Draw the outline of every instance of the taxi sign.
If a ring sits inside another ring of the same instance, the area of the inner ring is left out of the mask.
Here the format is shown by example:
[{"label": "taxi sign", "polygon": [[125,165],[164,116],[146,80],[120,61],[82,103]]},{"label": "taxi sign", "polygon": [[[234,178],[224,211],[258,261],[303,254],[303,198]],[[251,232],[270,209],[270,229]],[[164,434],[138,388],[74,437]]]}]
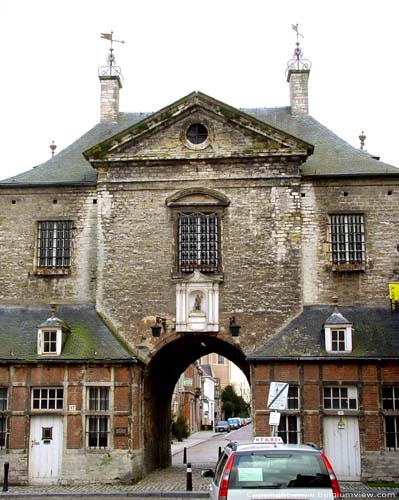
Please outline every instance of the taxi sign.
[{"label": "taxi sign", "polygon": [[254,443],[257,444],[282,444],[283,442],[282,438],[279,436],[259,436],[254,438]]}]

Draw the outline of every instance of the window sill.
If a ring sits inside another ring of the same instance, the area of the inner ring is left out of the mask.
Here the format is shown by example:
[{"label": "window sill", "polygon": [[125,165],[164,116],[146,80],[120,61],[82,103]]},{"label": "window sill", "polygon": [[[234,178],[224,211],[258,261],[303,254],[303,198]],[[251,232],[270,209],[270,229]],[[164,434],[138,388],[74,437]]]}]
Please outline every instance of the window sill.
[{"label": "window sill", "polygon": [[331,263],[326,266],[327,270],[334,272],[354,272],[365,271],[366,267],[365,263],[351,263],[333,264]]},{"label": "window sill", "polygon": [[67,275],[71,274],[71,269],[68,267],[64,267],[58,268],[54,267],[52,268],[39,268],[35,269],[34,274],[38,275],[39,276],[52,276]]},{"label": "window sill", "polygon": [[[224,274],[220,272],[201,272],[200,270],[200,273],[207,277],[209,277],[210,280],[215,281],[223,281],[224,277]],[[191,276],[193,272],[184,273],[174,272],[171,274],[171,278],[175,280],[184,280]]]}]

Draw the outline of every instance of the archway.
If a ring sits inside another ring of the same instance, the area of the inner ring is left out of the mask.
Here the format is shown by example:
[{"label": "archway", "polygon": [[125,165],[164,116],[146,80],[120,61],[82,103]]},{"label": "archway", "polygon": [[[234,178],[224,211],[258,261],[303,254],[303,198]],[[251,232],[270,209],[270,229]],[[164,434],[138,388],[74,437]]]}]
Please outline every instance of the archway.
[{"label": "archway", "polygon": [[249,382],[250,378],[249,365],[240,347],[209,334],[196,334],[185,333],[165,344],[156,352],[149,364],[144,379],[144,430],[145,464],[146,472],[159,468],[167,468],[171,463],[170,445],[171,433],[171,401],[173,390],[181,373],[192,363],[200,357],[213,352],[223,355],[239,367],[243,371]]}]

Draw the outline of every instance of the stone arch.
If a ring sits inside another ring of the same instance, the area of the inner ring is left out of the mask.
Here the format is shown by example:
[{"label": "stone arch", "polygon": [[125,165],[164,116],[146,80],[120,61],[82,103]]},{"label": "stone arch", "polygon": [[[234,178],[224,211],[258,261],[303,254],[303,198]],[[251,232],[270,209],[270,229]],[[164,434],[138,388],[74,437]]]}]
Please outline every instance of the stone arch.
[{"label": "stone arch", "polygon": [[147,367],[144,382],[144,438],[145,468],[146,472],[159,468],[167,468],[171,463],[170,441],[171,437],[171,401],[173,390],[181,374],[189,365],[202,356],[214,352],[222,355],[237,365],[244,373],[250,382],[250,373],[249,364],[241,348],[236,344],[228,342],[208,333],[186,333],[162,345],[152,357]]},{"label": "stone arch", "polygon": [[230,202],[229,198],[221,192],[203,187],[195,187],[191,188],[180,190],[167,198],[165,201],[166,205],[170,207],[177,206],[208,205],[209,206],[228,206]]}]

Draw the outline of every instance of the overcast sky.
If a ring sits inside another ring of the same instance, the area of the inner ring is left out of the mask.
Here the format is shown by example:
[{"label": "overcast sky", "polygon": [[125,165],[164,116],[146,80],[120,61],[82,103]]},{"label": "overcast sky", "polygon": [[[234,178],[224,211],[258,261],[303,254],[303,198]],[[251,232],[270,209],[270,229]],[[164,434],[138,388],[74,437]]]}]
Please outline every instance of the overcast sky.
[{"label": "overcast sky", "polygon": [[294,54],[296,36],[290,25],[298,23],[304,56],[312,61],[309,85],[310,114],[351,144],[359,148],[359,135],[364,129],[366,136],[366,149],[386,162],[399,167],[397,114],[399,110],[398,91],[398,37],[396,0],[278,0],[203,0],[199,2],[180,0],[2,0],[0,4],[0,37],[2,52],[0,87],[2,132],[1,179],[17,174],[45,161],[52,155],[49,146],[54,139],[58,153],[99,121],[100,87],[97,68],[105,64],[110,42],[100,38],[100,33],[114,31],[114,37],[127,43],[114,45],[117,64],[122,68],[124,83],[121,93],[121,111],[156,111],[193,91],[199,90],[234,107],[289,106],[289,91],[285,76],[286,63]]}]

